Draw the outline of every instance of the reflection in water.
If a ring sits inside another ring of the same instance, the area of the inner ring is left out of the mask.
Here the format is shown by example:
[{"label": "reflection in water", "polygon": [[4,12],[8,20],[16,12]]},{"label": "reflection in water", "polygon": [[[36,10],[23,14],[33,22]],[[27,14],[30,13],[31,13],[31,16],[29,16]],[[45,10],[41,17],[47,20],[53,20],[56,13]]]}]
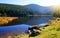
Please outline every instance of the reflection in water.
[{"label": "reflection in water", "polygon": [[[24,32],[26,33],[28,31],[28,27],[29,25],[42,25],[43,26],[43,25],[46,25],[48,21],[49,22],[49,20],[51,20],[52,18],[51,16],[39,16],[39,17],[36,16],[36,17],[31,17],[32,19],[26,22],[26,24],[14,25],[13,26],[3,26],[3,27],[0,27],[0,35],[4,35],[4,34],[10,33],[10,32],[14,34],[17,34],[18,33],[18,34]],[[27,24],[27,25],[26,25]]]},{"label": "reflection in water", "polygon": [[2,35],[8,33],[13,33],[17,32],[18,33],[19,32],[20,33],[29,31],[28,30],[28,25],[24,24],[21,24],[21,25],[9,26],[0,27],[0,35]]},{"label": "reflection in water", "polygon": [[26,23],[27,24],[32,25],[36,25],[45,23],[50,22],[48,21],[54,18],[50,16],[37,16],[33,18]]}]

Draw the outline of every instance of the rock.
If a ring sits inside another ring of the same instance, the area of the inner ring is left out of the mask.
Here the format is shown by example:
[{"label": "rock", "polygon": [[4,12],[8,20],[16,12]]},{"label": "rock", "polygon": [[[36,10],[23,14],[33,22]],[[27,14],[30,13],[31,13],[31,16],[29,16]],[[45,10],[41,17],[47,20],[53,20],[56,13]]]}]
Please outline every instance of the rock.
[{"label": "rock", "polygon": [[28,30],[29,30],[29,36],[36,36],[40,34],[41,30],[38,26],[30,26]]}]

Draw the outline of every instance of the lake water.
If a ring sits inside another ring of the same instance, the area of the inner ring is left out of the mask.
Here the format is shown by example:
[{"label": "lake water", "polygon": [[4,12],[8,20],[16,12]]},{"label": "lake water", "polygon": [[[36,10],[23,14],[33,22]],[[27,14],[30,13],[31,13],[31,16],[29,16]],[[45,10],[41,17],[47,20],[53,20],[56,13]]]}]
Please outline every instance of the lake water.
[{"label": "lake water", "polygon": [[15,34],[15,32],[18,33],[19,32],[20,33],[25,32],[25,34],[28,30],[28,25],[24,24],[20,24],[20,25],[8,26],[0,27],[0,35],[5,35],[3,34],[11,33]]},{"label": "lake water", "polygon": [[37,17],[33,17],[31,20],[27,21],[27,23],[25,24],[32,25],[36,25],[41,24],[45,24],[49,22],[49,20],[53,19],[53,17],[51,16],[35,16]]},{"label": "lake water", "polygon": [[0,27],[0,35],[5,34],[10,32],[14,32],[15,34],[15,31],[19,32],[24,31],[22,32],[27,32],[28,30],[28,26],[31,25],[36,25],[40,24],[43,25],[49,22],[50,19],[51,21],[52,17],[50,16],[40,16],[38,17],[34,17],[28,21],[24,24],[21,24],[12,26],[8,26]]}]

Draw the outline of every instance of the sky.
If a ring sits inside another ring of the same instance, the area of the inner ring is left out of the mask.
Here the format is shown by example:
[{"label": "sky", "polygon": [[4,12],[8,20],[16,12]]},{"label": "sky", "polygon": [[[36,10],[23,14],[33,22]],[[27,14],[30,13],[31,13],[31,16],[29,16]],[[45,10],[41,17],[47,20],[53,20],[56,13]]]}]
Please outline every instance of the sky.
[{"label": "sky", "polygon": [[56,4],[60,4],[60,0],[0,0],[0,3],[6,3],[11,4],[22,5],[33,4],[37,4],[43,6],[48,6]]},{"label": "sky", "polygon": [[0,0],[0,3],[4,3],[13,4],[24,5],[31,4],[35,4],[39,3],[40,0],[36,1],[38,0]]}]

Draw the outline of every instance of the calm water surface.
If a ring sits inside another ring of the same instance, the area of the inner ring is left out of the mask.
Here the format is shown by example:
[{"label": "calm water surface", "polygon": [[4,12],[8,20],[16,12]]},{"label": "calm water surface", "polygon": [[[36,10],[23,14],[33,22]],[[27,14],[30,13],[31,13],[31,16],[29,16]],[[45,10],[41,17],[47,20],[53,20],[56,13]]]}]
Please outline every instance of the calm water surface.
[{"label": "calm water surface", "polygon": [[8,33],[11,32],[15,32],[16,31],[21,32],[22,31],[26,33],[28,30],[28,26],[31,25],[38,25],[39,24],[44,25],[48,22],[50,22],[48,21],[52,19],[52,17],[48,16],[40,16],[38,17],[34,17],[30,20],[28,21],[24,24],[16,25],[12,26],[8,26],[0,27],[0,35],[3,34],[7,33],[8,31]]}]

